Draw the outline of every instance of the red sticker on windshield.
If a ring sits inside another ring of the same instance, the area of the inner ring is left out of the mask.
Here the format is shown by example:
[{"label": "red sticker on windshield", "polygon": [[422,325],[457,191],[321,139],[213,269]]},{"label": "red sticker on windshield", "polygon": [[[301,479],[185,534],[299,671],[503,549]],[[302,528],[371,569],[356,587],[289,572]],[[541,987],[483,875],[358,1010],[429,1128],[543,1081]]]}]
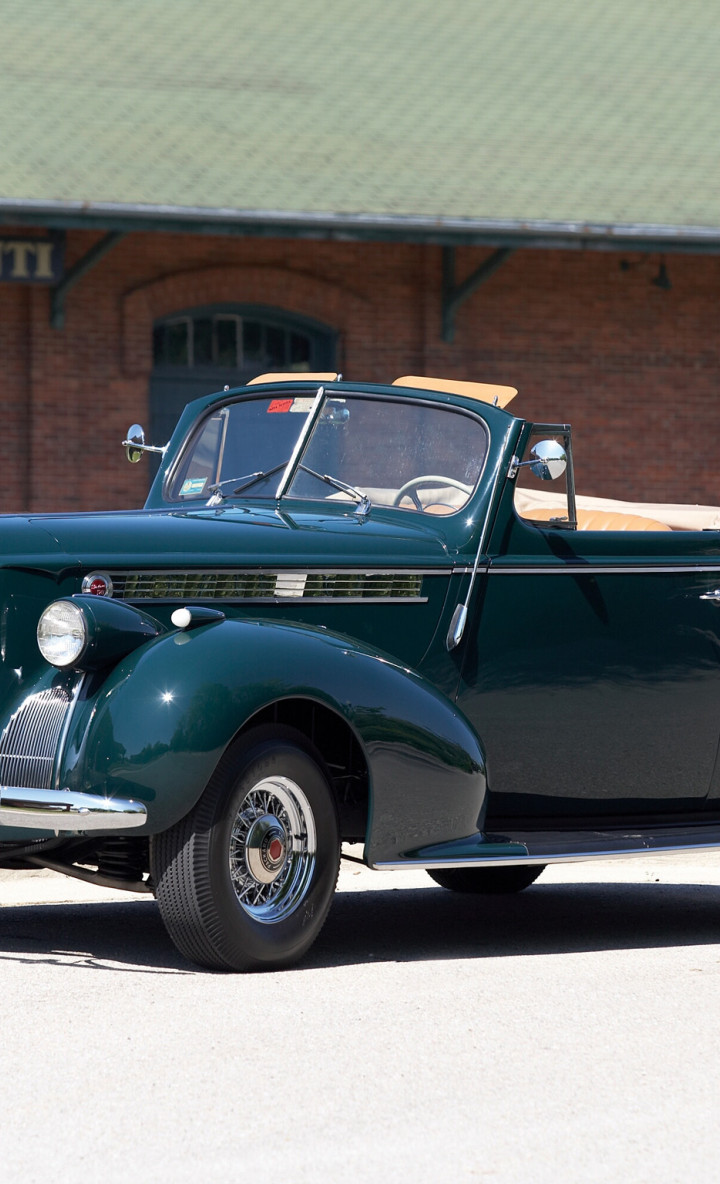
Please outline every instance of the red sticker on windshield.
[{"label": "red sticker on windshield", "polygon": [[293,399],[291,398],[289,399],[276,399],[271,401],[267,409],[267,413],[283,413],[288,412],[292,409]]}]

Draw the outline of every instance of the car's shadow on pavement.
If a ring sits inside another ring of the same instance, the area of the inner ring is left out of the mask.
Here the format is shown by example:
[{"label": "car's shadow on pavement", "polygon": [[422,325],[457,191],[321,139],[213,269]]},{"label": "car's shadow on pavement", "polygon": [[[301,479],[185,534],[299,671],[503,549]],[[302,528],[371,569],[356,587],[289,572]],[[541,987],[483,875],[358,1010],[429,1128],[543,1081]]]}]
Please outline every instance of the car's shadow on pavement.
[{"label": "car's shadow on pavement", "polygon": [[7,961],[52,964],[109,970],[163,973],[192,972],[196,970],[175,949],[163,926],[157,907],[152,899],[143,898],[136,901],[23,905],[0,909],[0,964]]},{"label": "car's shadow on pavement", "polygon": [[330,965],[379,960],[405,961],[442,959],[508,957],[720,943],[720,886],[614,882],[582,884],[538,885],[515,895],[469,896],[441,889],[376,891],[360,894],[339,892],[325,927],[303,965]]},{"label": "car's shadow on pavement", "polygon": [[[442,959],[477,959],[682,946],[720,943],[720,885],[595,882],[583,884],[537,885],[515,896],[465,896],[437,888],[337,892],[326,926],[300,966],[304,970],[386,961],[410,961]],[[53,963],[109,970],[161,973],[201,973],[176,952],[164,929],[154,901],[37,905],[0,909],[0,961]]]}]

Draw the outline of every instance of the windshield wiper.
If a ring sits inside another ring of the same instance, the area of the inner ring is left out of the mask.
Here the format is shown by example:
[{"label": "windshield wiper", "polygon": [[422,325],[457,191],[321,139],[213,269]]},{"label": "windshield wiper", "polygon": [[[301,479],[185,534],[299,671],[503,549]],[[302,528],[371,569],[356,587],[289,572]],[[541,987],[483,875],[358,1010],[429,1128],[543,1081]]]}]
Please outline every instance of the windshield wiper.
[{"label": "windshield wiper", "polygon": [[[237,486],[231,490],[233,495],[239,494],[262,480],[272,475],[286,466],[287,460],[267,470],[259,470],[243,476],[226,479],[209,487],[209,491],[212,495],[206,505],[218,505],[230,495],[224,492],[224,487],[228,485]],[[239,481],[241,485],[235,485]]]},{"label": "windshield wiper", "polygon": [[233,490],[233,494],[238,494],[246,490],[264,479],[285,468],[288,462],[286,460],[268,469],[253,474],[239,486]]},{"label": "windshield wiper", "polygon": [[229,495],[224,492],[224,486],[235,484],[238,481],[254,480],[260,476],[260,471],[240,477],[236,477],[218,482],[208,487],[208,491],[212,495],[206,504],[211,505],[217,505]]},{"label": "windshield wiper", "polygon": [[[240,478],[234,478],[226,479],[209,487],[210,497],[206,504],[211,507],[221,504],[230,494],[224,492],[224,487],[240,481],[242,483],[231,490],[233,495],[238,495],[287,466],[288,461],[284,461],[268,470],[260,470]],[[360,490],[329,474],[322,474],[302,464],[297,467],[315,478],[328,484],[339,491],[345,493],[354,498],[357,504],[357,514],[363,517],[367,515],[371,508],[370,498]]]},{"label": "windshield wiper", "polygon": [[297,467],[312,476],[330,485],[338,490],[354,497],[358,503],[356,513],[360,516],[364,517],[369,513],[371,506],[371,501],[367,494],[331,475],[327,474],[321,474],[302,464]]}]

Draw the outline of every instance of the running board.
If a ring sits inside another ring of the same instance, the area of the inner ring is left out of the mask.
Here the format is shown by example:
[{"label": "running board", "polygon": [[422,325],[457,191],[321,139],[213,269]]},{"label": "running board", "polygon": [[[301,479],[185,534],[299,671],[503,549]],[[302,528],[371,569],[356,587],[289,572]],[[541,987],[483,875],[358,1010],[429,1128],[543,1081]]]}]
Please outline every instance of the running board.
[{"label": "running board", "polygon": [[513,832],[504,836],[479,834],[442,844],[437,844],[412,851],[400,859],[370,863],[376,870],[400,870],[404,868],[436,869],[451,867],[511,866],[525,864],[546,864],[603,859],[625,858],[667,853],[691,853],[720,848],[720,823],[705,823],[692,826],[667,826],[644,830],[551,831]]}]

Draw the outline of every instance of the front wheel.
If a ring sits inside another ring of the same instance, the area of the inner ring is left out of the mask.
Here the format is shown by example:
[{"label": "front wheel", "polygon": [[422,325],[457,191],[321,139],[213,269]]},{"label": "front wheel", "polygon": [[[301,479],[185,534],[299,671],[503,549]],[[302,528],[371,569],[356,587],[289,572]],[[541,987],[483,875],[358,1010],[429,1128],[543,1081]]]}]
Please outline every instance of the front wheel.
[{"label": "front wheel", "polygon": [[300,734],[285,728],[259,728],[233,745],[220,762],[198,804],[190,814],[151,842],[151,872],[162,919],[178,950],[192,961],[213,969],[248,971],[281,968],[299,959],[313,943],[327,916],[337,880],[340,850],[339,829],[335,802],[318,758]]},{"label": "front wheel", "polygon": [[540,876],[546,865],[516,865],[518,866],[450,868],[427,870],[430,877],[442,887],[458,892],[476,894],[506,894],[518,892],[528,887]]}]

